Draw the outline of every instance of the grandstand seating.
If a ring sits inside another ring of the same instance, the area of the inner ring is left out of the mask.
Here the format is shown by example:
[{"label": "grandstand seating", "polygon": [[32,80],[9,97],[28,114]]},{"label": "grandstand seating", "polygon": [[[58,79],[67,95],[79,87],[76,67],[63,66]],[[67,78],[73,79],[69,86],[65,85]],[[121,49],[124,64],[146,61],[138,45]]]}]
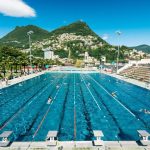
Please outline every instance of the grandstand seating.
[{"label": "grandstand seating", "polygon": [[150,65],[140,65],[136,66],[132,66],[126,69],[121,72],[120,71],[120,75],[130,78],[131,78],[141,81],[148,83],[150,83]]}]

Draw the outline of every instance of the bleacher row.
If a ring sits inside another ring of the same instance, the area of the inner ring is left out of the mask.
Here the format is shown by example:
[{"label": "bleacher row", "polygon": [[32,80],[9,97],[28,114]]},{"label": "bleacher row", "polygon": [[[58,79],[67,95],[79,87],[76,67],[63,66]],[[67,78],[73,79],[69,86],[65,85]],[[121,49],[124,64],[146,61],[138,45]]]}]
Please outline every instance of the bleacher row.
[{"label": "bleacher row", "polygon": [[132,66],[127,69],[124,70],[119,74],[126,77],[135,79],[141,81],[148,83],[150,83],[150,65],[142,65],[138,66]]}]

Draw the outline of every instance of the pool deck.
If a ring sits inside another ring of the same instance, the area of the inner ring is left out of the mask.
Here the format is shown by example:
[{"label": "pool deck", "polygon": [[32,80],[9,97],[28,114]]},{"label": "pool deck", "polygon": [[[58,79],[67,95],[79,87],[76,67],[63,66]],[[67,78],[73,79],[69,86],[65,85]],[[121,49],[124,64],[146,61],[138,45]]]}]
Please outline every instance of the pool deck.
[{"label": "pool deck", "polygon": [[33,150],[33,149],[36,150],[63,150],[61,149],[68,150],[75,150],[79,149],[86,150],[150,150],[150,145],[148,146],[142,146],[138,145],[135,141],[119,141],[121,142],[113,141],[106,141],[102,142],[105,144],[102,146],[93,146],[93,145],[92,141],[79,141],[73,142],[75,141],[71,141],[59,142],[58,140],[57,145],[58,146],[49,146],[47,142],[14,142],[8,147],[0,147],[0,150]]},{"label": "pool deck", "polygon": [[36,73],[34,73],[29,75],[23,76],[17,78],[11,79],[13,80],[8,80],[8,84],[7,85],[5,81],[0,81],[0,89],[11,86],[12,85],[16,84],[21,82],[32,78],[43,74],[46,72],[44,71]]},{"label": "pool deck", "polygon": [[102,71],[99,73],[102,73],[113,77],[127,82],[141,87],[146,89],[150,90],[150,84],[148,84],[144,82],[143,82],[133,79],[121,76],[114,73],[113,74]]},{"label": "pool deck", "polygon": [[97,70],[90,70],[92,71],[88,70],[74,70],[76,71],[69,70],[71,71],[63,70],[59,70],[55,71],[56,70],[52,71],[48,71],[46,72],[53,73],[77,73],[86,74],[95,73],[99,73],[99,71]]}]

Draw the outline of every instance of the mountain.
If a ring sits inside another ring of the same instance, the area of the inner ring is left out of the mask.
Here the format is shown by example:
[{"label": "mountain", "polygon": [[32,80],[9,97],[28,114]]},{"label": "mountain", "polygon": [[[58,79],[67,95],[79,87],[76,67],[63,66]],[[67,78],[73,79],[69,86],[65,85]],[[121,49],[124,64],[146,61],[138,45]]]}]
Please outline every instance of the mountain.
[{"label": "mountain", "polygon": [[[10,45],[14,47],[18,47],[23,50],[27,52],[28,47],[29,47],[28,43],[28,39],[27,32],[32,30],[35,33],[31,35],[32,43],[32,54],[35,56],[43,56],[43,49],[48,47],[54,50],[55,55],[59,55],[59,57],[64,58],[70,56],[70,58],[75,59],[83,59],[84,53],[86,51],[88,51],[90,56],[92,56],[95,58],[99,59],[100,55],[105,55],[110,62],[111,62],[116,59],[116,47],[109,44],[100,37],[94,32],[92,30],[85,22],[79,21],[77,21],[73,23],[59,28],[50,32],[47,31],[35,26],[31,25],[21,27],[17,27],[12,31],[5,36],[0,40],[0,45],[5,44]],[[124,60],[125,52],[128,53],[130,49],[126,47],[122,47],[120,53],[120,59]]]},{"label": "mountain", "polygon": [[139,51],[142,51],[146,53],[150,53],[150,46],[145,44],[141,45],[138,46],[133,47],[131,47]]},{"label": "mountain", "polygon": [[61,27],[55,30],[54,30],[51,32],[50,33],[51,37],[53,34],[53,36],[60,35],[66,33],[70,34],[73,33],[76,35],[85,36],[90,36],[97,37],[99,41],[104,42],[102,43],[106,43],[106,41],[105,41],[101,38],[94,32],[91,30],[91,29],[85,22],[81,21],[77,21],[75,22],[70,24],[66,26]]},{"label": "mountain", "polygon": [[96,35],[85,22],[84,22],[79,21],[75,22],[66,26],[61,27],[55,30],[50,33],[52,35],[56,35],[66,33],[75,33],[77,35],[84,35],[82,36],[91,35]]},{"label": "mountain", "polygon": [[28,37],[27,32],[32,31],[35,33],[31,35],[32,39],[32,43],[33,42],[40,40],[44,40],[42,39],[50,37],[49,36],[49,32],[36,26],[32,25],[28,25],[26,26],[22,26],[20,27],[18,26],[12,31],[2,38],[0,39],[0,43],[6,44],[8,45],[21,47],[25,45],[27,45],[28,41]]},{"label": "mountain", "polygon": [[[71,58],[76,58],[81,54],[83,57],[83,53],[86,51],[92,51],[96,49],[100,48],[104,45],[109,45],[108,43],[101,38],[94,32],[91,29],[86,23],[81,21],[76,21],[78,22],[75,22],[66,26],[61,27],[49,33],[49,38],[41,40],[39,43],[39,41],[32,43],[33,49],[41,49],[49,47],[56,52],[54,53],[57,54],[60,56],[60,51],[62,56],[62,57],[66,57],[68,52],[71,51]],[[99,56],[98,54],[97,58]]]},{"label": "mountain", "polygon": [[55,37],[61,35],[65,33],[72,34],[74,34],[78,36],[91,36],[95,37],[100,41],[104,43],[106,43],[106,42],[93,32],[90,28],[85,22],[78,21],[76,22],[75,22],[66,26],[61,27],[51,32],[49,32],[36,26],[30,25],[18,27],[20,26],[18,26],[12,31],[2,38],[0,39],[0,43],[2,43],[13,46],[19,46],[19,47],[27,44],[28,43],[28,39],[27,32],[29,31],[33,31],[34,33],[31,38],[33,43],[38,41],[42,41],[42,40],[50,38],[51,40],[51,37]]},{"label": "mountain", "polygon": [[61,27],[55,30],[50,33],[52,35],[56,35],[66,33],[75,33],[76,35],[89,36],[87,35],[95,36],[99,36],[95,34],[97,33],[94,33],[86,23],[81,21],[77,21],[73,23],[66,26]]}]

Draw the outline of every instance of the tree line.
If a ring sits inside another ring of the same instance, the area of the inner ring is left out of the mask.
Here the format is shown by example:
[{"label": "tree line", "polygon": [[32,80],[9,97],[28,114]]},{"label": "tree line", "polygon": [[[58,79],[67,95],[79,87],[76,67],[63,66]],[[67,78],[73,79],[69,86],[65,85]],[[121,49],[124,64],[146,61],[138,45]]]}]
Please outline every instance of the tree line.
[{"label": "tree line", "polygon": [[0,78],[4,78],[6,77],[10,79],[14,78],[15,76],[19,76],[25,74],[29,74],[30,72],[29,68],[30,69],[31,68],[35,71],[40,71],[44,69],[48,68],[52,65],[58,64],[57,65],[61,64],[58,60],[52,61],[54,60],[45,59],[41,57],[36,57],[32,56],[31,62],[32,66],[30,66],[30,59],[28,54],[26,53],[24,53],[17,49],[12,47],[4,46],[2,47],[0,47]]}]

